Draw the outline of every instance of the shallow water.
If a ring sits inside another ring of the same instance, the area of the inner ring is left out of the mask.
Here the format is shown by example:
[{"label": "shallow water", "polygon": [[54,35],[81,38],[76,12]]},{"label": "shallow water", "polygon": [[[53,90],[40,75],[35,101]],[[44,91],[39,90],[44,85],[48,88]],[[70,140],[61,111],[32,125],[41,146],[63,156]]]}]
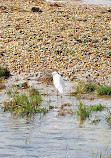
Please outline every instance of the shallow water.
[{"label": "shallow water", "polygon": [[78,4],[93,4],[106,6],[111,7],[111,0],[47,0],[45,1],[52,2],[56,2],[54,1],[62,2],[66,2]]},{"label": "shallow water", "polygon": [[111,6],[111,0],[82,0],[82,3],[89,4],[99,4],[105,6]]},{"label": "shallow water", "polygon": [[[100,152],[106,155],[110,154],[111,150],[111,131],[110,126],[106,123],[105,119],[106,111],[96,113],[93,117],[98,117],[102,120],[96,124],[91,124],[91,120],[87,120],[82,124],[79,123],[79,120],[76,115],[72,115],[68,114],[64,116],[58,116],[61,104],[68,103],[72,106],[66,106],[66,109],[70,109],[74,111],[78,108],[79,101],[76,97],[72,96],[68,96],[68,94],[71,90],[72,86],[67,80],[65,86],[66,92],[63,97],[55,95],[55,88],[52,86],[46,86],[42,84],[35,84],[38,82],[30,80],[29,83],[32,86],[34,86],[39,89],[41,93],[46,93],[51,94],[47,96],[43,96],[43,106],[51,106],[56,107],[52,109],[44,116],[36,114],[31,120],[24,118],[17,118],[13,116],[8,112],[4,112],[1,105],[0,108],[0,149],[0,157],[5,158],[16,158],[14,157],[21,158],[62,158],[95,158],[95,157],[99,158]],[[111,109],[111,98],[99,98],[91,101],[87,99],[81,99],[87,105],[93,105],[99,103],[105,105]],[[5,91],[6,90],[2,90],[0,93],[0,105],[8,96],[4,95]],[[11,80],[6,84],[7,86],[11,83],[16,83]],[[70,88],[67,88],[68,84]]]}]

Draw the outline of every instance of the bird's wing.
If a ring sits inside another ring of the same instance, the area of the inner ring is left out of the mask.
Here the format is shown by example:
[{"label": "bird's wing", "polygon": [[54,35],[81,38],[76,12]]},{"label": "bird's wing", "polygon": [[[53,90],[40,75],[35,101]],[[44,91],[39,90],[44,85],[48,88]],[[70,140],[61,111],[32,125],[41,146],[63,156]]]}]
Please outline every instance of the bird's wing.
[{"label": "bird's wing", "polygon": [[64,82],[62,77],[58,74],[54,77],[54,86],[58,89],[60,93],[63,93],[64,86]]}]

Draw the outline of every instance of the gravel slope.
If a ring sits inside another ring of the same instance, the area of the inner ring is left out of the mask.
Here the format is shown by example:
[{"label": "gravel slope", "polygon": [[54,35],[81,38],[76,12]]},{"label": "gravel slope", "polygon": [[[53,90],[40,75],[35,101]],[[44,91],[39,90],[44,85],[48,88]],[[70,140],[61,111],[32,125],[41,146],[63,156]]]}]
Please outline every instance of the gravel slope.
[{"label": "gravel slope", "polygon": [[[71,79],[72,80],[94,80],[101,83],[111,83],[111,78],[110,80],[111,72],[111,8],[94,5],[80,5],[64,3],[49,3],[36,1],[22,0],[8,0],[6,1],[2,0],[0,4],[0,61],[1,65],[7,66],[12,74],[18,74],[23,73],[27,74],[32,73],[41,72],[44,74],[51,71],[55,69],[60,72],[63,76]],[[42,12],[32,12],[31,9],[34,6],[39,6]]]}]

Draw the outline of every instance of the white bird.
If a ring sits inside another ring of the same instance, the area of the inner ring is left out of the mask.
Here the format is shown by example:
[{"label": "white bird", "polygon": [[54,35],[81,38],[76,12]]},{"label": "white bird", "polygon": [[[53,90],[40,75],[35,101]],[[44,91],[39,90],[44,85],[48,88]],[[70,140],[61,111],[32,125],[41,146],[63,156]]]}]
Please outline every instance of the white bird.
[{"label": "white bird", "polygon": [[62,77],[61,78],[61,74],[60,76],[55,70],[53,73],[52,71],[53,79],[53,83],[54,85],[61,94],[63,94],[64,90],[64,81]]}]

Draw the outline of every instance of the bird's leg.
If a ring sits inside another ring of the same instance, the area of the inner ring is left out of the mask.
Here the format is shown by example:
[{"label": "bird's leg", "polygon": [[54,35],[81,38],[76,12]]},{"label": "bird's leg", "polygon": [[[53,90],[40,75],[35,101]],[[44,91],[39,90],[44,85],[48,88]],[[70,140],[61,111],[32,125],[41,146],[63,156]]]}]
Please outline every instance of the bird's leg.
[{"label": "bird's leg", "polygon": [[58,94],[58,89],[57,92],[57,100],[58,98],[59,95]]},{"label": "bird's leg", "polygon": [[61,97],[61,106],[63,102],[62,99],[63,98],[61,94],[60,99]]}]

